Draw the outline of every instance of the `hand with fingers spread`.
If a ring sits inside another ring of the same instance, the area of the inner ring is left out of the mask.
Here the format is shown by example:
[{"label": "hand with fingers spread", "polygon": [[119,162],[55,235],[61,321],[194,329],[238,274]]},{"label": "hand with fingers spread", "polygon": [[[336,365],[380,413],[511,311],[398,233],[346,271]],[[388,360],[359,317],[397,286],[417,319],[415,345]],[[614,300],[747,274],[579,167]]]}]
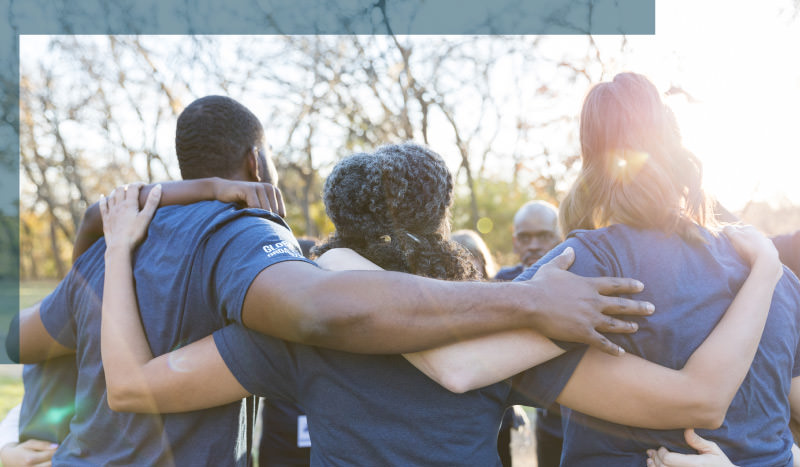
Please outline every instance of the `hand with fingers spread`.
[{"label": "hand with fingers spread", "polygon": [[250,208],[258,208],[270,211],[275,213],[282,217],[285,217],[285,207],[280,190],[276,187],[269,183],[241,181],[222,179],[214,179],[214,198],[220,201],[236,203],[242,204]]},{"label": "hand with fingers spread", "polygon": [[43,467],[50,466],[53,455],[59,445],[46,441],[30,439],[21,443],[10,443],[5,445],[0,448],[0,465],[7,467],[15,467],[30,466]]},{"label": "hand with fingers spread", "polygon": [[735,467],[716,443],[705,439],[696,434],[693,429],[686,429],[684,435],[687,443],[700,454],[680,454],[669,451],[663,446],[657,450],[653,449],[646,450],[648,455],[647,464],[648,467]]},{"label": "hand with fingers spread", "polygon": [[567,271],[575,259],[574,249],[568,247],[560,255],[541,267],[530,280],[545,283],[549,292],[544,299],[548,301],[539,307],[552,312],[539,315],[535,326],[536,330],[548,337],[559,340],[584,343],[594,346],[607,353],[617,355],[624,353],[623,349],[606,338],[600,332],[631,333],[637,330],[637,324],[609,316],[609,314],[648,315],[655,311],[651,303],[607,295],[631,294],[641,292],[644,284],[632,279],[604,277],[600,278],[588,278],[579,276]]},{"label": "hand with fingers spread", "polygon": [[150,192],[143,208],[140,212],[138,197],[142,184],[134,184],[113,190],[109,197],[103,197],[100,202],[100,210],[103,222],[103,228],[107,249],[107,255],[114,250],[124,250],[130,252],[144,239],[150,222],[158,205],[161,193],[161,186],[157,185]]}]

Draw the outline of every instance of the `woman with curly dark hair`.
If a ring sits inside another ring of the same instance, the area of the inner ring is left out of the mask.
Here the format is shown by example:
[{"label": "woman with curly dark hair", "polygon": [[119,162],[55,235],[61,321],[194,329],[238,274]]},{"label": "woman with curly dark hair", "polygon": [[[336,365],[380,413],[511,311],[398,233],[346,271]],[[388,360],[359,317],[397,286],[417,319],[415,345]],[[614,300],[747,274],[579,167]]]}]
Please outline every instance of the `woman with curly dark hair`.
[{"label": "woman with curly dark hair", "polygon": [[441,156],[423,146],[411,143],[383,146],[371,154],[359,153],[344,159],[336,165],[325,184],[323,197],[327,213],[336,227],[335,233],[314,251],[318,256],[334,248],[349,248],[386,270],[399,271],[428,277],[451,280],[480,279],[479,275],[464,248],[449,239],[450,231],[449,219],[453,196],[453,179]]},{"label": "woman with curly dark hair", "polygon": [[[632,356],[609,357],[613,362],[576,370],[588,383],[566,386],[538,376],[544,365],[531,368],[564,352],[538,333],[526,330],[479,339],[477,350],[471,341],[409,355],[360,355],[284,342],[233,324],[204,339],[154,359],[143,334],[120,324],[120,317],[137,318],[132,284],[129,267],[112,259],[106,262],[105,286],[120,293],[104,296],[103,319],[127,345],[105,339],[110,333],[104,328],[103,355],[109,402],[115,410],[172,412],[195,410],[234,401],[249,394],[298,402],[306,409],[312,443],[312,465],[500,465],[495,441],[504,410],[511,405],[549,405],[561,392],[576,409],[620,423],[666,428],[712,424],[719,404],[698,413],[697,406],[734,390],[754,357],[745,350],[733,352],[726,346],[729,341],[757,343],[761,335],[757,325],[742,329],[730,322],[757,321],[765,315],[772,289],[763,286],[763,273],[753,273],[706,345],[701,345],[681,371],[661,367]],[[335,269],[385,268],[448,279],[473,279],[477,275],[465,252],[448,240],[448,215],[453,196],[453,180],[442,158],[423,146],[408,143],[382,147],[372,154],[355,154],[338,163],[325,185],[325,201],[337,231],[320,249],[320,264]],[[143,230],[136,202],[116,193],[102,212],[108,242],[119,238],[141,240]],[[755,236],[740,233],[739,244],[750,262],[771,258],[769,249]],[[568,266],[571,261],[569,250],[541,269],[543,275]],[[487,346],[497,353],[507,352],[518,358],[489,362],[483,357]],[[573,369],[577,359],[557,360]],[[626,395],[638,390],[643,395],[634,401]],[[635,409],[642,405],[653,408],[643,413]],[[608,390],[613,384],[622,398]],[[354,325],[353,336],[358,339],[359,327]],[[721,363],[727,371],[712,371]]]}]

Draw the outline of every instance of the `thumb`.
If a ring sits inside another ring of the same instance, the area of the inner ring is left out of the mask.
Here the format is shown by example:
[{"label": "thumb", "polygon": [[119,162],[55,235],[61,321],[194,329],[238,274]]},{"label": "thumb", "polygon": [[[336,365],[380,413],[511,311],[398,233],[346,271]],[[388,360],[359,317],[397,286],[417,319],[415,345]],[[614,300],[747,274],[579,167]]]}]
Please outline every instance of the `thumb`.
[{"label": "thumb", "polygon": [[567,270],[571,266],[574,261],[575,257],[574,251],[572,247],[567,247],[563,252],[548,262],[547,265],[551,265],[558,268],[563,270]]},{"label": "thumb", "polygon": [[711,441],[705,439],[696,434],[696,432],[692,429],[686,429],[684,435],[685,439],[689,446],[696,450],[701,454],[706,454],[719,453],[721,451],[717,444]]},{"label": "thumb", "polygon": [[155,211],[159,204],[162,192],[162,188],[161,184],[157,184],[148,194],[145,204],[140,212],[140,216],[148,220],[148,223],[152,218]]}]

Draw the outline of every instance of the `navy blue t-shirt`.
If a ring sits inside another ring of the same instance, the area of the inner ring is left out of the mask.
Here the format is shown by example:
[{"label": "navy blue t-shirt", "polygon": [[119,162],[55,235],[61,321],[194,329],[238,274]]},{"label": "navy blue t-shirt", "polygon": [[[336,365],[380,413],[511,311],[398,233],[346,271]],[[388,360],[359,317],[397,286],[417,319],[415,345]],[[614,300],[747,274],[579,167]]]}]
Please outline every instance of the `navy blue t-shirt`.
[{"label": "navy blue t-shirt", "polygon": [[19,417],[19,438],[21,442],[30,439],[44,440],[60,444],[69,432],[70,421],[75,411],[75,393],[77,374],[75,359],[73,354],[36,364],[23,366],[23,374],[24,394]]},{"label": "navy blue t-shirt", "polygon": [[[691,245],[675,235],[616,225],[604,229],[572,232],[568,239],[520,276],[519,280],[529,279],[539,267],[571,245],[577,255],[570,271],[583,276],[610,276],[635,278],[645,283],[645,290],[635,298],[652,302],[657,310],[652,316],[630,318],[638,323],[639,331],[633,334],[608,334],[609,338],[629,352],[672,369],[680,369],[718,323],[749,273],[749,268],[742,261],[726,238],[702,231],[707,243]],[[788,426],[790,417],[788,395],[792,378],[800,374],[800,284],[795,276],[787,270],[774,291],[772,304],[760,344],[751,368],[728,410],[724,424],[717,430],[698,430],[698,434],[719,444],[736,465],[791,466],[792,436]],[[578,466],[640,466],[645,464],[645,450],[662,446],[677,452],[695,452],[685,444],[682,430],[650,430],[628,427],[603,421],[563,407],[564,441],[561,465]],[[583,350],[583,346],[577,346],[569,353]]]},{"label": "navy blue t-shirt", "polygon": [[[216,202],[202,202],[184,206],[170,206],[159,209],[148,230],[148,237],[134,255],[134,273],[142,321],[153,354],[157,356],[197,340],[232,322],[241,322],[241,309],[248,286],[263,269],[285,260],[306,261],[288,227],[281,219],[265,211],[249,209],[237,210],[233,205]],[[70,272],[53,293],[42,302],[40,310],[43,323],[50,334],[64,346],[76,349],[78,376],[76,391],[76,412],[71,422],[70,432],[54,456],[54,464],[135,465],[231,465],[245,461],[245,442],[239,403],[189,413],[157,415],[112,412],[108,407],[100,351],[100,324],[104,274],[105,243],[100,239],[78,259]]]},{"label": "navy blue t-shirt", "polygon": [[[264,398],[289,400],[299,403],[306,411],[313,447],[311,451],[311,465],[418,465],[435,466],[473,465],[498,466],[497,437],[501,419],[506,408],[512,405],[549,405],[559,394],[583,354],[569,354],[518,375],[511,380],[462,394],[451,393],[430,379],[399,355],[359,355],[289,343],[250,331],[238,325],[232,325],[214,333],[215,343],[226,365],[245,389]],[[558,365],[559,370],[549,372],[552,378],[545,380],[538,377],[538,370],[552,364]]]},{"label": "navy blue t-shirt", "polygon": [[518,265],[505,267],[499,270],[495,276],[493,280],[504,281],[510,281],[514,279],[522,273],[525,269],[524,264],[516,264]]}]

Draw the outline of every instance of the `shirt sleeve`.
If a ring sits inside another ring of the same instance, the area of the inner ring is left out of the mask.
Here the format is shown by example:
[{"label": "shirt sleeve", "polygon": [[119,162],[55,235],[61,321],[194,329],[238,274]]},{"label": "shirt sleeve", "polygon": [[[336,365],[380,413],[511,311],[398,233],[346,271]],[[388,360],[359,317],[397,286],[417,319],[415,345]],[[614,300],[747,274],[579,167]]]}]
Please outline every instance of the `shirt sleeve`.
[{"label": "shirt sleeve", "polygon": [[76,349],[76,326],[74,317],[72,313],[73,287],[74,276],[78,274],[77,263],[63,280],[58,285],[54,291],[42,300],[39,310],[41,319],[45,328],[52,338],[62,345],[68,348]]},{"label": "shirt sleeve", "polygon": [[295,397],[298,393],[298,377],[296,347],[300,346],[252,331],[238,324],[232,324],[215,332],[213,335],[216,346],[227,367],[242,386],[250,393],[270,399],[279,399],[297,402]]},{"label": "shirt sleeve", "polygon": [[551,406],[564,388],[587,349],[586,345],[581,345],[556,358],[525,371],[513,377],[511,383],[511,391],[509,397],[509,405],[523,405],[544,408]]},{"label": "shirt sleeve", "polygon": [[214,291],[214,303],[227,322],[235,322],[242,323],[241,313],[245,296],[252,282],[261,271],[275,264],[285,261],[301,261],[316,265],[311,261],[305,258],[290,230],[264,218],[253,216],[243,216],[228,223],[212,235],[205,246],[202,263],[209,281],[208,290]]}]

